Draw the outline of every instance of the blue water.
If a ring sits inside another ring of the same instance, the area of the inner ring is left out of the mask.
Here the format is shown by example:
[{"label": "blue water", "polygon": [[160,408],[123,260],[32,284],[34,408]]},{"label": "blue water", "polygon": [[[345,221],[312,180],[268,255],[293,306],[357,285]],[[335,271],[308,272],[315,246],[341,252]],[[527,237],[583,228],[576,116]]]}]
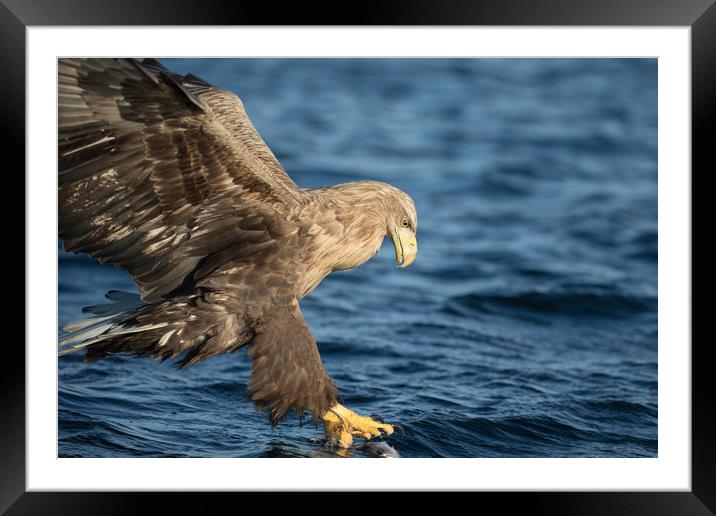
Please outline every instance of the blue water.
[{"label": "blue water", "polygon": [[[396,269],[389,240],[375,258],[356,270],[332,274],[302,304],[303,312],[318,341],[320,353],[347,406],[401,425],[405,433],[393,436],[387,446],[356,446],[345,455],[364,457],[396,453],[404,457],[655,457],[657,449],[657,60],[610,59],[348,60],[186,60],[163,60],[173,70],[192,73],[241,95],[254,124],[297,183],[309,187],[367,178],[388,182],[408,192],[416,202],[419,217],[417,262],[405,270]],[[66,457],[219,457],[336,456],[335,451],[322,445],[322,431],[291,416],[275,429],[245,400],[250,361],[242,351],[178,371],[171,364],[129,357],[113,357],[88,365],[76,354],[59,359],[59,454]],[[59,324],[82,318],[81,307],[101,302],[107,289],[137,290],[127,275],[118,269],[59,252]]]}]

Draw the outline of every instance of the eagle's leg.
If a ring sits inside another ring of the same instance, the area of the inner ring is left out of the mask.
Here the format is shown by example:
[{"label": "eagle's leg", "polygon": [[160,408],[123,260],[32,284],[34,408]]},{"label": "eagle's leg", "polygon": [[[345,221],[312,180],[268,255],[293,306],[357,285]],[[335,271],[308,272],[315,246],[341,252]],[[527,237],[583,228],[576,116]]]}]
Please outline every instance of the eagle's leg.
[{"label": "eagle's leg", "polygon": [[352,444],[353,436],[358,436],[368,440],[374,437],[378,437],[383,433],[389,436],[393,433],[394,429],[392,425],[376,421],[369,417],[362,416],[347,408],[337,403],[322,415],[325,435],[328,440],[338,443],[342,448],[347,448]]}]

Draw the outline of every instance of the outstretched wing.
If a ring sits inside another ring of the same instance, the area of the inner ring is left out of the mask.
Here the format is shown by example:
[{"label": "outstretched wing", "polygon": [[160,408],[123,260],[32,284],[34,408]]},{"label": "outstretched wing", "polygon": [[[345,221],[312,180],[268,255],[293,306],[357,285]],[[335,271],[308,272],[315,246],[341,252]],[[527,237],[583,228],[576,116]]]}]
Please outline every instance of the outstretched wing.
[{"label": "outstretched wing", "polygon": [[310,411],[315,422],[330,408],[336,403],[337,391],[333,382],[326,374],[314,339],[301,313],[297,303],[288,306],[278,307],[265,316],[265,323],[254,338],[248,355],[253,358],[253,372],[248,384],[249,396],[257,408],[267,410],[271,423],[275,426],[288,412],[295,411],[302,417],[304,410]]},{"label": "outstretched wing", "polygon": [[60,59],[58,65],[59,235],[66,251],[86,253],[127,270],[139,286],[144,301],[155,301],[184,284],[192,272],[203,266],[203,274],[207,274],[206,258],[213,255],[212,268],[235,257],[225,249],[241,249],[244,257],[271,244],[291,230],[287,221],[302,202],[302,195],[255,130],[236,95],[219,90],[193,76],[183,77],[172,74],[155,61],[139,62],[125,59]]}]

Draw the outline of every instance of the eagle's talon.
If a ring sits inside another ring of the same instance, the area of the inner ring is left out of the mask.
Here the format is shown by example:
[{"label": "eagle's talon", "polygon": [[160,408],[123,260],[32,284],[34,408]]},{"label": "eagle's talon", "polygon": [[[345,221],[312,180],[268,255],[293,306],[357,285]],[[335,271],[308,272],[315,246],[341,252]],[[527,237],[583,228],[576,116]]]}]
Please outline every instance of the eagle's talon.
[{"label": "eagle's talon", "polygon": [[356,436],[368,440],[384,436],[389,436],[394,432],[393,426],[382,421],[377,421],[371,417],[361,416],[338,403],[322,415],[326,437],[344,447],[349,447],[352,443],[352,436]]}]

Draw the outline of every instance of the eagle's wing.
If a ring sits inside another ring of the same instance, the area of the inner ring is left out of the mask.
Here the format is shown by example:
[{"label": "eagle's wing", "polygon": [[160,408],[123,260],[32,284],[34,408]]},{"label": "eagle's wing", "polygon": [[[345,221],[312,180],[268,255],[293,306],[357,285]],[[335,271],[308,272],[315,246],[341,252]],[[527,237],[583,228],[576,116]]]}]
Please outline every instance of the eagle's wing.
[{"label": "eagle's wing", "polygon": [[173,75],[153,60],[143,64],[127,59],[59,59],[58,68],[59,235],[66,251],[86,253],[127,270],[139,286],[144,301],[155,301],[180,286],[197,267],[207,268],[202,260],[212,254],[211,267],[220,267],[217,261],[235,259],[226,249],[240,249],[243,257],[265,248],[292,229],[286,220],[302,202],[302,191],[296,187],[253,127],[236,95],[216,89],[197,78]]},{"label": "eagle's wing", "polygon": [[271,423],[275,426],[289,411],[297,411],[302,418],[304,409],[311,412],[314,422],[336,403],[337,391],[333,382],[327,375],[323,367],[315,341],[301,313],[297,303],[285,306],[278,307],[267,317],[268,323],[254,339],[253,344],[248,353],[253,359],[253,372],[248,384],[249,394],[257,408],[267,410]]}]

